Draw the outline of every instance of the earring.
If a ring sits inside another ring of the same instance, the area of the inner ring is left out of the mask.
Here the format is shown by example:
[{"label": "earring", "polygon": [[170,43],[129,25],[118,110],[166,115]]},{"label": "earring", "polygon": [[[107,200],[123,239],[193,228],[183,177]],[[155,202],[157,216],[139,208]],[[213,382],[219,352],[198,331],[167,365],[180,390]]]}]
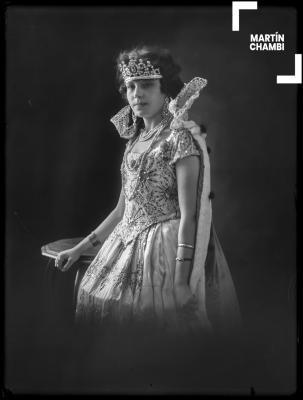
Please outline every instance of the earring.
[{"label": "earring", "polygon": [[169,97],[165,97],[162,110],[162,118],[163,118],[167,117],[170,113],[169,109],[168,108],[169,102],[170,104],[170,99]]},{"label": "earring", "polygon": [[137,117],[132,110],[132,115],[133,125],[135,126],[137,122]]}]

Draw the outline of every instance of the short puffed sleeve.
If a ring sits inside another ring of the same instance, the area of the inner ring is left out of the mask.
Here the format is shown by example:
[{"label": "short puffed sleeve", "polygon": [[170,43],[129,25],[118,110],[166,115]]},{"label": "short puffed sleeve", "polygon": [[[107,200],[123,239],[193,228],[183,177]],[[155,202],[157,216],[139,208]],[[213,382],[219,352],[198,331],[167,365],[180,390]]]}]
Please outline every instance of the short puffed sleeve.
[{"label": "short puffed sleeve", "polygon": [[179,129],[172,132],[171,138],[172,142],[171,159],[168,164],[173,165],[179,160],[185,157],[195,155],[200,156],[200,153],[194,141],[193,137],[191,133],[188,129]]}]

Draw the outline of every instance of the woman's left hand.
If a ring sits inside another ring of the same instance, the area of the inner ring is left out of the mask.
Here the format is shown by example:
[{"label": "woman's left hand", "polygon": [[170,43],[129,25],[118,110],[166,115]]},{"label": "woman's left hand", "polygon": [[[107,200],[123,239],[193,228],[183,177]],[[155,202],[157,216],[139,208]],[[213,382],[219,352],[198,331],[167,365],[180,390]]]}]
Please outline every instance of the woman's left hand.
[{"label": "woman's left hand", "polygon": [[185,284],[175,284],[174,289],[176,301],[177,305],[179,309],[183,309],[185,311],[194,311],[196,307],[196,301],[194,297],[188,284],[184,283]]}]

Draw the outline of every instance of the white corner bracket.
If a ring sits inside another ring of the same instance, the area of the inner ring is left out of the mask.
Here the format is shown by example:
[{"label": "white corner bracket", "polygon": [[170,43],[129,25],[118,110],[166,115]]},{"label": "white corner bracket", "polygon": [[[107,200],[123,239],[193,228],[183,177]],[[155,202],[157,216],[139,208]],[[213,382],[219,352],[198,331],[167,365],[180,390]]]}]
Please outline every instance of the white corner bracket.
[{"label": "white corner bracket", "polygon": [[279,84],[301,84],[302,82],[302,54],[295,54],[295,74],[293,75],[277,75],[277,79],[276,83]]},{"label": "white corner bracket", "polygon": [[232,4],[232,31],[239,31],[239,11],[242,10],[254,10],[258,9],[258,2],[256,1],[233,1]]}]

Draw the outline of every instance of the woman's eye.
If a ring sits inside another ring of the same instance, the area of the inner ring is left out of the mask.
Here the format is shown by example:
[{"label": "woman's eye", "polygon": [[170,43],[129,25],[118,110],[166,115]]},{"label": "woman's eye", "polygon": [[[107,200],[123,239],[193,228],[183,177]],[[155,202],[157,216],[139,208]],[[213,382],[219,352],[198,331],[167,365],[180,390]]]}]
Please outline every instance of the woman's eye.
[{"label": "woman's eye", "polygon": [[[142,82],[140,85],[141,88],[144,89],[151,87],[153,84],[153,82],[146,81],[148,82]],[[126,89],[130,91],[136,90],[135,89],[135,85],[131,84],[127,85],[126,84]]]},{"label": "woman's eye", "polygon": [[141,85],[144,87],[148,87],[152,86],[152,83],[150,82],[146,82]]}]

